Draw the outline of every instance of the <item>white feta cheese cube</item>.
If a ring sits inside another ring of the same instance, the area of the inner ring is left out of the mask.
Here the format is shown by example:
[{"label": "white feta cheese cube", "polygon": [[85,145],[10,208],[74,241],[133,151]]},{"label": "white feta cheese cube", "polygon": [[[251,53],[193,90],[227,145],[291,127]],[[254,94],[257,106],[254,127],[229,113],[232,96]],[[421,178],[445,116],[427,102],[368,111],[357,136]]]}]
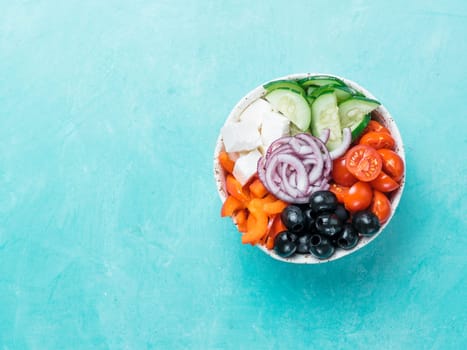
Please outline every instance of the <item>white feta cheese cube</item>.
[{"label": "white feta cheese cube", "polygon": [[263,115],[263,121],[261,129],[262,148],[267,149],[271,143],[281,137],[286,136],[290,134],[290,121],[285,117],[281,114],[276,112],[270,112]]},{"label": "white feta cheese cube", "polygon": [[242,186],[246,184],[252,177],[257,171],[257,164],[262,154],[257,150],[253,150],[247,154],[239,157],[235,163],[233,174],[236,179],[242,184]]},{"label": "white feta cheese cube", "polygon": [[241,114],[239,118],[241,122],[242,121],[250,121],[255,124],[258,130],[261,126],[264,114],[273,111],[272,105],[267,101],[263,99],[258,99],[247,107]]},{"label": "white feta cheese cube", "polygon": [[221,133],[226,152],[236,152],[247,151],[255,149],[261,144],[261,137],[259,132],[254,123],[247,121],[242,121],[238,122],[230,122],[225,124],[221,130]]}]

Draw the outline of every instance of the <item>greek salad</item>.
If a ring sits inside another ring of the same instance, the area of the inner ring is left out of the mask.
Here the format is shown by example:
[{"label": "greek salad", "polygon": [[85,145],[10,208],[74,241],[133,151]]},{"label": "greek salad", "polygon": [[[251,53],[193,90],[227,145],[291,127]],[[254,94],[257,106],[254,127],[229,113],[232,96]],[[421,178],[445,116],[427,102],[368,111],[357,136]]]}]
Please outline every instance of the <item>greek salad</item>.
[{"label": "greek salad", "polygon": [[395,140],[388,129],[375,116],[380,103],[347,85],[344,81],[333,76],[319,75],[296,80],[277,80],[264,85],[265,94],[251,103],[235,120],[228,121],[221,130],[222,149],[217,158],[224,172],[227,197],[222,206],[221,216],[232,218],[238,229],[243,243],[263,246],[284,258],[297,254],[310,254],[319,259],[328,259],[339,249],[349,250],[355,248],[361,237],[375,235],[392,214],[391,194],[398,189],[404,176],[404,162],[397,152]]}]

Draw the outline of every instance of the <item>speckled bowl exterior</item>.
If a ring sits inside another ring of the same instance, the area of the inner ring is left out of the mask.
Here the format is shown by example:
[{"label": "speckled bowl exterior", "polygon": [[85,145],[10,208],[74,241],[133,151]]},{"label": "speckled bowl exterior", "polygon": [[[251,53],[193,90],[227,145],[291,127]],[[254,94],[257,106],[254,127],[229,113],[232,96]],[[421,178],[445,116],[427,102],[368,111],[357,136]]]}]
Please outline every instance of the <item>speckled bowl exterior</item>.
[{"label": "speckled bowl exterior", "polygon": [[[297,254],[288,258],[283,258],[277,255],[274,250],[268,250],[265,246],[257,245],[263,252],[273,258],[287,263],[304,264],[317,264],[324,263],[338,259],[348,255],[364,247],[377,238],[384,230],[393,217],[402,195],[405,182],[405,169],[404,176],[401,181],[399,188],[391,194],[390,199],[392,206],[391,216],[375,235],[371,237],[362,237],[356,247],[350,250],[336,249],[336,252],[328,259],[319,260],[310,254],[303,255]],[[405,165],[405,154],[401,135],[393,118],[387,109],[382,104],[372,114],[372,118],[382,123],[385,127],[389,129],[396,143],[395,150],[403,160]],[[267,94],[263,86],[267,81],[254,89],[242,98],[232,110],[226,120],[226,122],[237,120],[242,112],[254,101]],[[221,136],[219,134],[214,151],[214,174],[217,190],[223,203],[227,197],[225,186],[225,174],[218,161],[218,156],[224,147]],[[349,86],[362,93],[369,98],[379,100],[359,84],[345,78],[331,74],[323,73],[299,73],[273,79],[271,81],[285,79],[296,80],[311,76],[320,75],[324,75],[333,76],[342,80]]]}]

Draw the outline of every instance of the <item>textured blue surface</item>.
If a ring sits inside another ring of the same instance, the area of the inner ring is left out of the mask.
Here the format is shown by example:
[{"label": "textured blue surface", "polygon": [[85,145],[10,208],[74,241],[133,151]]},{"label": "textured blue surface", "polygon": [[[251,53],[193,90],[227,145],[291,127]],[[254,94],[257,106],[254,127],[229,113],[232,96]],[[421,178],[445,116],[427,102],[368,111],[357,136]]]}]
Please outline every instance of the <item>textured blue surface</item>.
[{"label": "textured blue surface", "polygon": [[[25,1],[0,0],[0,349],[277,349],[281,348],[466,349],[466,325],[466,163],[467,1],[238,1],[234,2],[182,1]],[[405,142],[407,155],[407,186],[398,211],[384,234],[366,248],[344,259],[321,266],[293,266],[274,261],[252,247],[243,246],[230,220],[219,218],[220,203],[212,175],[212,152],[219,129],[231,108],[246,92],[266,80],[293,72],[332,72],[358,82],[374,93],[394,115]]]}]

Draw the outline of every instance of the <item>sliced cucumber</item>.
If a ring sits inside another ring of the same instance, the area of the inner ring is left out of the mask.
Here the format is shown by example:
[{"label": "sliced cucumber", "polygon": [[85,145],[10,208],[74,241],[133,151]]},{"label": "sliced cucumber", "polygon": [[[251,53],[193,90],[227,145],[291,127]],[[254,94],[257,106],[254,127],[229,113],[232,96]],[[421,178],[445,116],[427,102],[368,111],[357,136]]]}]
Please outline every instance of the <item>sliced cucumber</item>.
[{"label": "sliced cucumber", "polygon": [[315,85],[310,85],[307,89],[307,95],[310,96],[314,90],[315,90],[320,87]]},{"label": "sliced cucumber", "polygon": [[305,97],[309,104],[311,106],[315,99],[316,98],[309,96],[307,96]]},{"label": "sliced cucumber", "polygon": [[309,104],[304,95],[293,90],[285,89],[277,89],[268,93],[265,97],[266,100],[270,102],[273,107],[285,116],[302,131],[308,130],[311,119],[311,112]]},{"label": "sliced cucumber", "polygon": [[[363,116],[360,123],[356,123],[352,125],[346,126],[351,128],[352,137],[352,141],[358,138],[363,132],[369,123],[371,119],[371,116],[372,115],[368,114]],[[345,128],[344,126],[341,127]]]},{"label": "sliced cucumber", "polygon": [[312,92],[309,96],[313,98],[316,98],[323,94],[327,93],[331,93],[335,91],[334,87],[336,86],[332,85],[325,85],[320,87],[319,87]]},{"label": "sliced cucumber", "polygon": [[335,85],[329,84],[331,85],[325,85],[317,88],[307,95],[314,98],[315,98],[319,96],[324,93],[333,92],[336,94],[337,100],[338,103],[342,102],[350,98],[356,94],[357,94],[357,91],[351,88],[346,86]]},{"label": "sliced cucumber", "polygon": [[287,89],[298,92],[299,93],[305,95],[305,91],[297,82],[289,80],[276,80],[278,81],[273,81],[268,83],[263,86],[266,91],[270,92],[277,89]]},{"label": "sliced cucumber", "polygon": [[319,75],[321,76],[312,76],[308,77],[298,80],[298,83],[303,87],[307,87],[313,85],[318,86],[322,86],[331,84],[345,86],[347,85],[341,80],[335,77],[331,76],[323,75]]},{"label": "sliced cucumber", "polygon": [[342,102],[350,98],[358,93],[357,91],[347,86],[334,86],[334,91],[336,95],[338,103]]},{"label": "sliced cucumber", "polygon": [[330,128],[330,136],[328,141],[326,144],[327,148],[331,151],[338,147],[342,142],[342,130],[339,117],[336,95],[332,92],[326,92],[317,97],[313,103],[311,108],[312,112],[311,130],[313,135],[319,136],[325,128]]},{"label": "sliced cucumber", "polygon": [[358,137],[363,131],[369,122],[370,121],[370,117],[369,113],[376,109],[380,104],[378,101],[359,96],[355,96],[337,105],[339,108],[339,115],[340,121],[342,128],[350,127],[352,131],[352,138],[354,139]]}]

